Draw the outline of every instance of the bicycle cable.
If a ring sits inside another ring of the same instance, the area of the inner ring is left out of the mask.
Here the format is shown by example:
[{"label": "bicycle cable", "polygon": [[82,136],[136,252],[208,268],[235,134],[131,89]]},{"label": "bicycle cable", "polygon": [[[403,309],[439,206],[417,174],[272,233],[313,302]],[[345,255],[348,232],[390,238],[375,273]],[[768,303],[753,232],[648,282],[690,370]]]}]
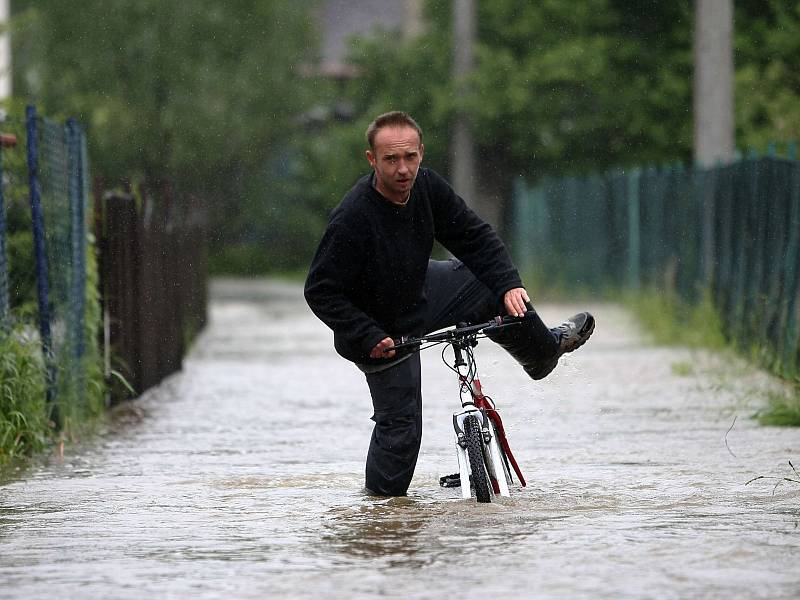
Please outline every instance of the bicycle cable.
[{"label": "bicycle cable", "polygon": [[448,347],[452,347],[452,342],[446,344],[442,351],[441,356],[443,363],[458,376],[461,384],[460,391],[460,397],[463,405],[463,395],[468,392],[470,397],[470,401],[474,400],[475,394],[472,384],[476,375],[476,367],[472,345],[468,345],[462,349],[466,355],[466,360],[467,372],[463,375],[458,367],[452,366],[445,357],[445,353]]}]

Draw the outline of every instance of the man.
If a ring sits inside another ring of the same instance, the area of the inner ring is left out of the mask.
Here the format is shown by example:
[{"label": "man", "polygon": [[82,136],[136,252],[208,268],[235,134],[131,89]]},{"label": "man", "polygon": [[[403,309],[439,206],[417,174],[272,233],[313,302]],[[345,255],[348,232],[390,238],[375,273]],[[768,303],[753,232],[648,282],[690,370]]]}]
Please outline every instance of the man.
[{"label": "man", "polygon": [[[392,340],[404,335],[419,335],[461,322],[484,322],[499,314],[524,315],[530,299],[504,245],[491,227],[477,216],[437,173],[420,167],[424,153],[421,128],[407,113],[391,112],[378,116],[368,128],[366,157],[373,171],[359,180],[333,212],[310,268],[305,287],[305,298],[315,314],[334,331],[334,346],[340,355],[353,362],[365,373],[373,402],[375,422],[366,463],[366,492],[389,496],[406,494],[416,464],[422,433],[421,383],[419,353],[396,357]],[[560,356],[581,346],[595,329],[593,316],[582,312],[551,331],[531,309],[523,325],[491,336],[510,353],[533,379],[542,379],[554,369]],[[434,239],[450,251],[458,260],[430,261]]]}]

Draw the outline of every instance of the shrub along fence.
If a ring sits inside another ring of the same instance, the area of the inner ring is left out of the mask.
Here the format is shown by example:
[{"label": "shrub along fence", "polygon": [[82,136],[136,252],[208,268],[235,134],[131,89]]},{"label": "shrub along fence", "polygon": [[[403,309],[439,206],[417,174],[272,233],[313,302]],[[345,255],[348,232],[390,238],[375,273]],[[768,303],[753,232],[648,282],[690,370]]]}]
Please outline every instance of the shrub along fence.
[{"label": "shrub along fence", "polygon": [[100,246],[103,308],[107,346],[107,364],[109,369],[122,375],[133,389],[118,384],[112,387],[112,399],[117,400],[135,395],[158,383],[166,376],[180,369],[187,346],[206,321],[206,218],[199,202],[193,195],[178,196],[168,183],[139,186],[136,194],[115,192],[106,193],[99,204],[98,235]]},{"label": "shrub along fence", "polygon": [[794,158],[754,157],[709,169],[688,169],[681,166],[616,171],[579,178],[545,179],[533,187],[519,180],[514,197],[514,252],[522,269],[537,276],[545,285],[556,285],[572,290],[579,288],[595,291],[646,286],[675,293],[686,302],[695,303],[709,296],[722,322],[724,334],[741,349],[757,350],[759,358],[776,373],[788,378],[800,376],[799,332],[800,290],[800,164]]}]

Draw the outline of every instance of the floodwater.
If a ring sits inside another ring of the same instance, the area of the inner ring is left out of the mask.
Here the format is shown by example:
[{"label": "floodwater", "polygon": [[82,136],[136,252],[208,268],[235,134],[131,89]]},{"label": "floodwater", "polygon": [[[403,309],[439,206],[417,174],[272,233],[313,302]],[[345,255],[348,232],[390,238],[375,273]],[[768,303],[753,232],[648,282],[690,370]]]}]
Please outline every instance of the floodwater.
[{"label": "floodwater", "polygon": [[[760,427],[750,417],[763,401],[764,378],[713,356],[649,346],[624,312],[612,305],[592,306],[599,324],[591,343],[569,356],[545,382],[531,382],[504,352],[486,340],[476,350],[485,391],[496,399],[529,486],[512,488],[512,497],[486,506],[462,500],[457,489],[440,489],[437,477],[457,470],[449,415],[458,407],[456,382],[433,349],[424,356],[425,434],[420,461],[408,498],[375,499],[362,495],[363,462],[371,429],[369,396],[361,373],[333,353],[330,333],[307,311],[298,285],[230,281],[214,283],[210,325],[194,347],[183,372],[120,411],[101,434],[6,481],[0,488],[0,598],[218,598],[495,598],[798,598],[800,594],[800,485],[764,479],[745,485],[753,476],[792,476],[787,460],[800,463],[798,430]],[[539,306],[548,323],[569,315],[575,307]]]}]

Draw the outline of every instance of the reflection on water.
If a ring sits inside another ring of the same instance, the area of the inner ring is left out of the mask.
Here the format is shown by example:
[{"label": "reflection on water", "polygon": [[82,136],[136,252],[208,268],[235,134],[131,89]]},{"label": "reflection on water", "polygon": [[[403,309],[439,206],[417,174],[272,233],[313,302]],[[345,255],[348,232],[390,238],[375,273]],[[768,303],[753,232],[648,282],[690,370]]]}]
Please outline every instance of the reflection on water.
[{"label": "reflection on water", "polygon": [[[459,490],[439,488],[437,476],[455,470],[450,417],[456,401],[451,374],[432,357],[424,363],[425,439],[416,476],[408,498],[375,498],[362,494],[364,461],[372,423],[364,376],[333,355],[329,332],[304,310],[299,288],[283,285],[273,295],[269,284],[229,283],[212,305],[212,324],[197,343],[184,371],[140,401],[119,407],[94,439],[68,449],[63,462],[50,458],[0,485],[0,597],[138,598],[142,597],[331,598],[551,597],[556,598],[797,598],[800,486],[743,485],[755,475],[779,475],[800,449],[795,431],[763,428],[743,418],[727,436],[736,458],[724,446],[732,410],[742,411],[742,394],[712,389],[701,377],[678,377],[669,365],[695,359],[686,351],[643,346],[624,314],[609,306],[594,307],[601,327],[588,345],[541,383],[532,383],[493,346],[483,342],[477,350],[487,387],[498,402],[529,486],[489,506],[461,500]],[[548,321],[572,312],[571,307],[541,308]]]},{"label": "reflection on water", "polygon": [[386,557],[393,558],[399,562],[411,566],[425,556],[419,542],[418,535],[427,522],[434,517],[435,508],[429,504],[424,511],[413,500],[406,498],[396,498],[377,503],[366,504],[352,508],[344,507],[331,510],[324,523],[324,531],[322,541],[327,551],[334,551],[357,558],[371,558]]},{"label": "reflection on water", "polygon": [[475,503],[458,499],[441,499],[432,494],[425,498],[415,495],[409,497],[380,500],[366,499],[361,505],[333,508],[324,517],[321,551],[327,554],[334,552],[341,554],[340,559],[358,564],[362,560],[381,559],[386,567],[414,568],[433,565],[470,555],[498,556],[508,551],[509,545],[522,543],[536,532],[539,519],[528,517],[520,502],[508,500],[478,507]]}]

